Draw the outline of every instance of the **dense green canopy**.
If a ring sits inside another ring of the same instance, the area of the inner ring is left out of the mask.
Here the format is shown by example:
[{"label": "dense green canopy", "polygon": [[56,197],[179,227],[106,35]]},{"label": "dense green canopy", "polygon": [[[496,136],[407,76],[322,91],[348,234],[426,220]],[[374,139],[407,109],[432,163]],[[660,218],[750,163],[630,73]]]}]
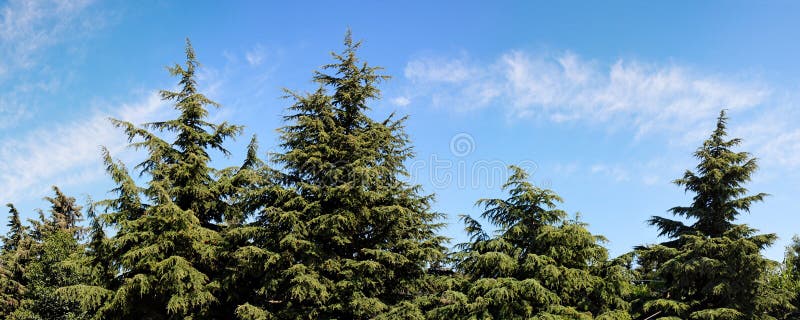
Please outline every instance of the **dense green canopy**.
[{"label": "dense green canopy", "polygon": [[594,319],[629,319],[625,298],[630,286],[625,268],[607,258],[607,250],[600,245],[604,237],[592,235],[579,220],[567,220],[567,213],[556,208],[562,199],[550,190],[538,188],[527,181],[527,173],[512,165],[510,178],[504,187],[509,193],[509,199],[481,199],[476,204],[485,208],[482,217],[499,229],[490,237],[478,221],[468,216],[461,216],[472,241],[459,245],[460,251],[456,253],[456,270],[463,276],[457,286],[442,294],[444,302],[428,314],[433,318],[516,319]]},{"label": "dense green canopy", "polygon": [[747,195],[746,183],[757,168],[756,160],[745,152],[736,152],[731,149],[741,143],[740,139],[727,139],[726,126],[727,118],[724,109],[719,116],[716,128],[711,135],[694,154],[699,161],[696,172],[686,171],[683,178],[675,180],[676,184],[695,194],[690,206],[680,206],[669,209],[672,213],[690,220],[692,224],[688,225],[680,221],[656,216],[648,221],[659,229],[659,234],[673,239],[662,244],[639,248],[640,264],[645,267],[644,274],[659,279],[651,295],[642,306],[644,312],[683,319],[772,319],[783,316],[774,312],[785,308],[785,300],[780,296],[772,295],[766,283],[770,262],[761,256],[760,250],[772,244],[777,237],[773,234],[757,234],[757,230],[735,222],[737,216],[750,210],[751,205],[764,199],[766,194]]},{"label": "dense green canopy", "polygon": [[115,119],[110,121],[127,135],[131,147],[144,155],[144,161],[133,167],[134,175],[105,148],[102,153],[106,171],[115,185],[108,200],[86,201],[85,207],[56,187],[36,219],[24,222],[16,208],[9,203],[8,231],[0,247],[0,317],[7,319],[744,319],[797,319],[800,302],[800,238],[794,240],[781,264],[764,258],[760,251],[775,242],[775,234],[762,234],[736,220],[766,194],[749,195],[745,185],[758,167],[749,153],[733,151],[742,141],[727,138],[724,110],[712,135],[695,153],[699,165],[674,182],[695,196],[690,204],[669,209],[679,220],[655,216],[649,220],[668,241],[641,247],[620,257],[609,258],[604,237],[590,232],[587,224],[559,209],[562,200],[554,191],[534,185],[524,170],[511,165],[504,198],[477,200],[483,211],[480,217],[460,216],[470,240],[448,250],[448,239],[439,233],[445,214],[431,210],[434,197],[408,181],[407,163],[415,156],[405,128],[406,117],[373,118],[371,108],[381,98],[379,85],[390,78],[358,56],[360,44],[347,33],[342,52],[332,54],[332,61],[311,75],[318,88],[312,92],[285,91],[288,106],[279,132],[280,149],[265,160],[259,154],[256,136],[252,138],[239,166],[214,169],[212,155],[234,156],[226,150],[244,128],[210,121],[209,108],[221,106],[200,92],[197,73],[200,66],[190,42],[186,41],[185,62],[168,69],[178,80],[177,90],[159,92],[176,110],[176,118],[139,125]]}]

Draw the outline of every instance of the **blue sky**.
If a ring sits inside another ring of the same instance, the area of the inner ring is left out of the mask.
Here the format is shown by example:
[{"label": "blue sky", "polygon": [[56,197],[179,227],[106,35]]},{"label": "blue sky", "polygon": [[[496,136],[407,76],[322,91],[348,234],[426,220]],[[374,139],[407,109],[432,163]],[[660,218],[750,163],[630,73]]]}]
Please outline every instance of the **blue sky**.
[{"label": "blue sky", "polygon": [[0,202],[13,202],[30,218],[53,183],[79,198],[103,198],[111,185],[99,161],[99,144],[109,147],[114,155],[132,166],[142,155],[126,148],[122,135],[105,120],[110,116],[140,123],[163,119],[174,113],[154,93],[176,86],[164,67],[182,61],[184,39],[190,36],[203,67],[200,79],[203,92],[223,105],[211,118],[246,125],[245,136],[229,144],[234,155],[214,162],[219,166],[239,163],[249,136],[257,133],[263,152],[278,151],[275,131],[288,101],[281,99],[281,88],[312,90],[311,72],[330,60],[328,52],[339,49],[347,27],[364,43],[361,56],[373,65],[383,66],[392,79],[382,84],[383,99],[373,102],[373,116],[381,117],[393,112],[409,115],[408,128],[418,157],[409,162],[412,180],[436,195],[435,209],[450,216],[444,233],[458,242],[466,239],[456,215],[481,213],[473,204],[478,198],[500,196],[506,165],[517,164],[529,169],[533,183],[556,190],[565,200],[563,208],[590,224],[591,231],[605,235],[612,255],[622,254],[638,244],[658,242],[657,231],[644,223],[652,215],[665,215],[670,207],[688,204],[691,196],[669,182],[697,163],[690,155],[713,128],[715,117],[722,107],[730,110],[730,133],[744,139],[742,149],[759,157],[761,168],[749,186],[751,191],[771,193],[766,202],[756,205],[741,219],[764,232],[777,233],[781,240],[764,253],[779,260],[786,242],[798,231],[797,204],[800,158],[800,59],[800,3],[779,1],[754,3],[728,1],[572,2],[403,1],[394,3],[341,1],[294,4],[264,2],[72,1],[10,1],[0,3]]}]

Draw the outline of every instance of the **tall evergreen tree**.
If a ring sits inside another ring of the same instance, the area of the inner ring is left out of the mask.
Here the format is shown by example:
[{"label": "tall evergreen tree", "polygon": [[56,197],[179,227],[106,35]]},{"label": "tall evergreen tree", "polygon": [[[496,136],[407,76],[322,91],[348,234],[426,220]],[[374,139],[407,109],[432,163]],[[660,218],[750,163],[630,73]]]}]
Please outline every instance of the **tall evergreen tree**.
[{"label": "tall evergreen tree", "polygon": [[784,259],[782,263],[771,270],[768,279],[767,284],[770,288],[774,300],[785,299],[784,303],[780,305],[775,314],[777,319],[796,319],[800,318],[800,237],[794,236],[791,242],[786,248]]},{"label": "tall evergreen tree", "polygon": [[[101,288],[97,286],[64,288],[63,293],[79,291],[84,292],[82,305],[97,307],[95,318],[179,319],[211,317],[219,300],[219,284],[215,275],[218,270],[221,238],[226,204],[216,186],[215,170],[209,166],[210,158],[208,151],[213,149],[228,154],[222,142],[239,134],[241,127],[226,123],[214,124],[207,121],[208,113],[206,107],[219,105],[198,92],[196,78],[197,62],[193,48],[187,39],[185,65],[176,65],[168,69],[172,75],[179,77],[179,91],[160,91],[162,99],[173,102],[179,114],[176,119],[145,124],[142,128],[121,120],[113,120],[114,124],[124,129],[133,147],[145,149],[148,153],[146,160],[137,166],[148,179],[146,188],[138,188],[121,163],[115,162],[106,155],[106,163],[110,174],[117,183],[117,198],[105,202],[110,210],[103,218],[117,231],[108,243],[116,261],[112,264],[121,272],[118,287]],[[158,132],[174,133],[174,140],[169,142],[159,137]]]},{"label": "tall evergreen tree", "polygon": [[785,255],[784,260],[785,269],[787,274],[796,280],[800,281],[800,236],[794,236],[789,246],[787,246]]},{"label": "tall evergreen tree", "polygon": [[[220,258],[222,272],[219,276],[223,293],[217,314],[222,318],[229,318],[236,313],[247,314],[248,302],[264,300],[265,292],[258,289],[276,280],[273,266],[270,262],[276,260],[276,254],[264,248],[274,248],[276,238],[266,233],[266,229],[254,217],[265,199],[260,198],[270,192],[265,190],[276,190],[277,184],[271,180],[272,171],[257,155],[258,146],[254,136],[248,147],[247,156],[241,166],[227,168],[219,173],[218,187],[229,204],[226,215],[226,227],[221,234],[222,238],[222,248]],[[264,317],[251,317],[258,320]],[[262,315],[256,311],[256,315]]]},{"label": "tall evergreen tree", "polygon": [[656,216],[648,221],[659,229],[659,234],[672,239],[662,244],[640,248],[640,264],[654,268],[645,272],[651,272],[664,283],[656,288],[657,295],[643,305],[645,312],[663,317],[671,316],[686,319],[770,319],[774,314],[770,315],[781,303],[764,284],[769,261],[761,256],[760,250],[772,244],[776,237],[772,234],[756,234],[757,230],[735,223],[737,216],[744,212],[749,212],[752,204],[763,200],[766,194],[747,195],[746,183],[757,168],[756,159],[746,152],[736,152],[731,149],[740,144],[740,139],[727,139],[726,129],[727,119],[724,109],[719,116],[716,128],[712,134],[694,154],[700,161],[695,172],[687,170],[683,177],[674,182],[695,195],[690,206],[681,206],[670,209],[673,214],[689,219],[692,223],[688,225],[680,221]]},{"label": "tall evergreen tree", "polygon": [[241,318],[253,318],[270,314],[280,318],[306,318],[367,319],[383,313],[414,306],[404,302],[412,298],[424,278],[427,266],[443,257],[442,238],[436,235],[438,214],[430,211],[431,196],[420,195],[420,187],[406,183],[401,179],[408,174],[402,163],[413,155],[403,124],[404,119],[375,121],[367,115],[371,101],[380,97],[377,84],[388,77],[378,74],[380,69],[361,62],[356,53],[361,43],[353,41],[348,30],[343,53],[333,53],[334,63],[322,67],[333,73],[317,72],[313,78],[322,86],[316,92],[306,95],[288,92],[295,102],[285,119],[289,124],[280,130],[284,152],[274,156],[282,170],[275,175],[283,188],[267,187],[261,197],[264,207],[257,219],[265,231],[262,247],[271,253],[265,263],[274,270],[272,278],[260,290],[266,297],[239,308]]},{"label": "tall evergreen tree", "polygon": [[[14,257],[8,260],[13,262],[13,279],[22,289],[15,292],[18,304],[12,312],[5,316],[9,319],[73,319],[84,315],[78,305],[62,297],[55,292],[57,288],[76,284],[81,282],[86,274],[73,272],[66,261],[72,256],[82,251],[81,236],[83,228],[77,224],[81,216],[81,207],[76,204],[75,198],[63,194],[59,188],[53,187],[54,197],[44,197],[50,205],[49,215],[39,209],[39,220],[30,220],[33,225],[28,234],[17,234],[9,238],[17,239],[14,251],[5,252],[6,257]],[[18,212],[12,207],[12,229],[24,232],[25,228],[18,221]],[[7,245],[15,242],[11,240]]]},{"label": "tall evergreen tree", "polygon": [[78,223],[82,221],[82,207],[76,204],[76,198],[66,196],[57,186],[53,186],[54,197],[45,197],[45,200],[51,204],[51,223],[56,229],[65,230],[72,232],[79,237],[82,233],[83,229],[78,226]]},{"label": "tall evergreen tree", "polygon": [[26,232],[25,228],[22,224],[18,210],[14,206],[14,205],[10,203],[6,205],[9,209],[9,221],[7,225],[9,229],[8,233],[3,239],[3,250],[6,252],[12,252],[17,250],[24,237]]},{"label": "tall evergreen tree", "polygon": [[695,221],[689,227],[680,221],[657,216],[652,217],[648,222],[658,228],[661,236],[677,238],[684,234],[698,233],[710,237],[721,237],[733,228],[736,217],[743,212],[749,212],[751,204],[762,201],[768,195],[764,193],[748,195],[744,183],[748,182],[757,168],[756,159],[746,152],[736,152],[731,149],[740,144],[742,139],[736,138],[727,140],[726,124],[728,120],[723,109],[718,118],[716,129],[697,151],[693,154],[700,162],[697,167],[697,173],[687,170],[682,178],[674,181],[676,185],[684,187],[686,192],[695,193],[691,206],[678,206],[668,210],[674,215]]},{"label": "tall evergreen tree", "polygon": [[0,251],[0,317],[9,318],[12,312],[13,312],[21,307],[21,302],[26,292],[23,279],[24,267],[28,260],[30,242],[27,235],[25,226],[22,225],[18,210],[10,203],[6,205],[9,209],[9,230],[7,234],[3,239],[3,245]]},{"label": "tall evergreen tree", "polygon": [[629,286],[625,270],[619,263],[608,260],[606,249],[600,245],[604,238],[592,235],[579,220],[568,220],[565,212],[556,207],[563,200],[551,190],[538,188],[527,181],[527,174],[521,168],[511,166],[512,174],[504,187],[510,194],[508,199],[481,199],[476,204],[485,208],[481,216],[498,228],[495,236],[489,236],[477,220],[462,215],[471,242],[459,245],[457,269],[465,275],[462,283],[441,295],[442,305],[429,312],[430,317],[436,319],[595,319],[630,319],[624,298]]}]

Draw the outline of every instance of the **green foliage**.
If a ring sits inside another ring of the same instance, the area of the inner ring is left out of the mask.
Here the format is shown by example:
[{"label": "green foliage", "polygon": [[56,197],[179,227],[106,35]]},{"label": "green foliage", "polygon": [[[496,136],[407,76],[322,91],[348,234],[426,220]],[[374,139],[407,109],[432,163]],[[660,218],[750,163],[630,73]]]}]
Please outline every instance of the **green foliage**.
[{"label": "green foliage", "polygon": [[[91,241],[87,255],[91,268],[101,275],[83,285],[63,288],[60,292],[65,295],[73,294],[80,304],[95,314],[95,318],[177,318],[210,317],[215,311],[212,307],[218,303],[219,282],[214,278],[219,268],[220,232],[227,205],[213,175],[217,172],[208,166],[209,159],[208,150],[213,149],[228,154],[222,143],[240,132],[242,128],[225,123],[213,124],[206,121],[209,112],[204,107],[218,105],[198,92],[195,73],[198,63],[191,45],[187,39],[186,50],[186,63],[169,68],[171,74],[180,78],[178,92],[161,91],[162,99],[174,102],[175,109],[179,111],[177,119],[148,123],[141,128],[124,121],[112,120],[114,124],[123,129],[134,147],[144,149],[149,153],[147,159],[137,166],[141,174],[150,178],[146,187],[140,189],[129,175],[123,164],[115,161],[104,151],[107,170],[118,186],[114,190],[118,197],[99,203],[107,208],[107,212],[93,222]],[[105,222],[117,231],[111,238],[106,239],[102,227]],[[174,133],[174,141],[169,142],[159,137],[158,132]]]},{"label": "green foliage", "polygon": [[599,244],[604,238],[590,234],[583,222],[567,219],[567,213],[556,208],[562,199],[550,190],[538,188],[527,181],[527,175],[521,168],[511,166],[512,175],[503,188],[509,192],[509,199],[482,199],[476,203],[485,209],[481,216],[498,229],[495,236],[490,237],[476,219],[462,215],[472,242],[459,245],[456,268],[467,277],[458,287],[458,291],[446,291],[441,296],[441,305],[428,312],[433,319],[458,318],[481,319],[592,319],[596,316],[607,319],[629,319],[625,297],[630,288],[624,267],[608,261],[606,250]]},{"label": "green foliage", "polygon": [[1,257],[2,266],[0,270],[0,288],[2,288],[3,304],[0,308],[0,315],[10,319],[76,319],[85,315],[79,306],[61,297],[56,291],[60,287],[68,286],[82,282],[88,277],[88,273],[75,270],[69,261],[83,250],[81,239],[84,229],[78,225],[82,215],[80,206],[76,205],[76,199],[63,194],[59,188],[53,187],[54,197],[45,197],[51,207],[47,216],[43,211],[39,211],[40,219],[32,222],[33,228],[24,227],[20,220],[18,211],[10,204],[9,234],[5,238]]},{"label": "green foliage", "polygon": [[712,134],[693,155],[701,161],[697,166],[697,173],[687,170],[682,178],[674,181],[676,185],[684,187],[686,192],[691,192],[695,194],[691,205],[686,207],[678,206],[669,210],[675,215],[697,220],[691,225],[686,227],[682,222],[661,217],[655,216],[648,222],[659,228],[660,235],[678,239],[683,234],[697,233],[711,237],[721,237],[726,232],[734,227],[733,222],[738,215],[744,212],[749,212],[751,204],[762,201],[768,194],[762,193],[747,195],[748,190],[742,185],[750,180],[751,175],[757,168],[756,159],[746,152],[735,152],[730,149],[741,143],[741,139],[736,138],[725,141],[727,135],[726,128],[727,118],[723,109],[718,119],[717,126]]},{"label": "green foliage", "polygon": [[794,236],[789,246],[787,246],[784,261],[785,274],[789,277],[796,280],[800,280],[800,236]]},{"label": "green foliage", "polygon": [[0,316],[7,317],[10,313],[19,308],[26,291],[23,278],[24,274],[24,267],[29,259],[29,249],[31,244],[26,229],[21,223],[19,213],[15,207],[11,204],[7,204],[9,211],[9,232],[3,239],[2,253],[0,256]]},{"label": "green foliage", "polygon": [[787,246],[784,261],[780,264],[776,263],[772,264],[767,274],[765,282],[767,288],[759,299],[770,301],[775,301],[778,306],[773,313],[777,319],[795,319],[800,318],[800,269],[798,269],[800,256],[800,237],[794,236],[789,246]]},{"label": "green foliage", "polygon": [[[746,183],[758,166],[748,153],[731,151],[741,140],[726,140],[726,115],[721,112],[716,129],[695,154],[701,163],[674,182],[695,196],[690,205],[669,209],[680,221],[656,216],[649,220],[668,240],[610,260],[602,237],[591,233],[577,215],[572,219],[558,207],[562,200],[555,192],[532,185],[526,173],[516,166],[504,187],[508,198],[479,200],[482,220],[461,216],[470,240],[448,255],[444,237],[437,233],[443,215],[430,209],[434,198],[403,179],[409,175],[404,164],[415,155],[401,118],[372,119],[369,107],[380,98],[379,84],[390,77],[358,58],[359,44],[347,33],[342,51],[312,76],[319,87],[309,94],[285,90],[291,103],[279,132],[281,149],[268,162],[259,158],[257,140],[253,136],[241,166],[213,169],[211,153],[229,154],[224,144],[242,132],[242,126],[209,122],[209,107],[220,106],[199,92],[196,74],[199,64],[187,39],[185,64],[169,67],[170,74],[179,78],[177,91],[160,91],[162,99],[171,103],[179,115],[174,119],[138,125],[113,119],[112,123],[124,131],[132,148],[144,151],[145,160],[136,166],[137,178],[105,149],[101,152],[105,168],[115,185],[112,198],[82,206],[55,186],[47,202],[50,208],[24,224],[17,209],[9,203],[8,231],[0,248],[0,319],[509,319],[797,319],[800,315],[800,238],[795,238],[782,264],[762,258],[760,251],[774,242],[776,237],[736,223],[736,217],[767,194],[747,195]],[[490,231],[480,224],[488,220]]]},{"label": "green foliage", "polygon": [[313,78],[322,86],[314,93],[304,94],[287,91],[287,97],[295,101],[285,119],[288,124],[280,130],[283,152],[274,155],[280,171],[267,170],[265,179],[255,197],[260,205],[252,227],[256,248],[244,248],[255,255],[257,266],[268,270],[260,275],[262,286],[254,291],[262,297],[248,301],[249,307],[239,310],[263,310],[280,318],[318,318],[367,319],[382,314],[404,315],[419,314],[403,302],[413,297],[426,276],[426,268],[444,257],[443,238],[435,234],[439,214],[430,211],[431,196],[419,195],[419,186],[408,185],[400,179],[407,175],[403,163],[413,155],[403,128],[403,119],[388,118],[377,122],[366,115],[370,101],[379,98],[378,81],[388,78],[377,73],[380,69],[361,62],[355,53],[361,44],[352,40],[349,32],[345,39],[345,50],[340,54],[333,53],[334,63],[322,67],[332,73],[317,72]]},{"label": "green foliage", "polygon": [[718,119],[717,126],[712,134],[694,154],[700,161],[696,172],[688,171],[674,183],[695,194],[692,204],[686,207],[675,207],[669,210],[674,214],[695,221],[689,226],[680,221],[654,216],[649,222],[659,228],[660,235],[672,238],[668,242],[639,249],[639,260],[643,275],[657,278],[661,282],[651,286],[653,292],[642,306],[642,313],[693,319],[769,319],[782,316],[787,307],[785,294],[777,294],[768,284],[769,261],[761,256],[760,250],[772,244],[776,238],[774,234],[757,235],[755,229],[735,223],[736,216],[744,212],[749,212],[751,204],[762,201],[766,194],[747,195],[747,189],[743,186],[757,168],[756,160],[745,152],[735,152],[730,149],[741,143],[740,139],[726,140],[726,126],[727,118],[722,110]]}]

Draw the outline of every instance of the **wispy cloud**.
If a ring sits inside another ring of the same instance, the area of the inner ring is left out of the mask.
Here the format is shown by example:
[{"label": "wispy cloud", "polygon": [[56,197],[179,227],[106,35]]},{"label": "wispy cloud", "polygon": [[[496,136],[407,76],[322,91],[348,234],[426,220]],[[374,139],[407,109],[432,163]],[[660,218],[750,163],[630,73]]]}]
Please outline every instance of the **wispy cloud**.
[{"label": "wispy cloud", "polygon": [[421,82],[434,82],[457,83],[467,81],[480,71],[476,68],[470,65],[469,62],[462,58],[456,59],[450,59],[440,57],[436,58],[428,58],[412,60],[407,65],[404,71],[404,75],[411,80]]},{"label": "wispy cloud", "polygon": [[661,130],[680,131],[693,127],[701,121],[714,117],[720,109],[741,110],[761,105],[771,92],[758,82],[728,80],[718,76],[706,75],[688,68],[672,64],[661,65],[621,59],[609,65],[587,60],[569,52],[557,55],[537,55],[522,51],[510,51],[487,63],[473,62],[463,57],[450,59],[439,57],[414,59],[407,64],[405,74],[420,96],[428,96],[435,105],[451,107],[460,110],[488,107],[502,108],[510,118],[541,118],[556,122],[575,121],[595,122],[636,129],[636,134],[641,135]]},{"label": "wispy cloud", "polygon": [[261,64],[264,60],[266,55],[266,51],[264,47],[260,45],[256,45],[255,47],[245,52],[245,59],[250,66],[257,66]]},{"label": "wispy cloud", "polygon": [[167,109],[156,93],[152,93],[136,103],[122,105],[109,112],[99,111],[84,119],[56,126],[37,128],[18,137],[3,138],[0,142],[0,180],[0,200],[7,202],[21,198],[40,197],[50,185],[79,185],[94,182],[103,176],[102,166],[100,160],[100,146],[105,146],[115,153],[123,152],[127,143],[126,137],[108,121],[108,116],[136,123],[152,121],[163,116]]},{"label": "wispy cloud", "polygon": [[0,97],[0,129],[10,127],[33,115],[42,95],[51,93],[62,86],[65,79],[69,79],[69,71],[66,66],[50,64],[53,53],[52,48],[62,46],[66,50],[57,50],[58,57],[71,54],[69,49],[79,45],[81,39],[104,25],[104,15],[90,11],[92,0],[44,0],[40,1],[18,0],[11,0],[0,5],[0,82],[0,89],[3,93]]},{"label": "wispy cloud", "polygon": [[601,174],[607,176],[611,178],[617,182],[622,182],[630,180],[630,173],[623,167],[618,165],[612,166],[607,165],[603,164],[596,164],[591,166],[590,170],[592,174]]},{"label": "wispy cloud", "polygon": [[789,102],[784,102],[785,107],[774,107],[767,111],[757,113],[748,121],[732,127],[731,135],[743,138],[743,145],[742,149],[750,151],[760,158],[762,165],[782,167],[800,167],[800,127],[797,122],[800,118],[800,111]]},{"label": "wispy cloud", "polygon": [[[490,61],[476,61],[463,54],[451,58],[439,56],[416,58],[406,64],[405,76],[408,81],[403,100],[391,101],[397,105],[406,100],[426,101],[435,106],[462,112],[483,108],[497,108],[511,120],[532,118],[555,122],[574,122],[601,125],[612,130],[628,130],[637,137],[656,134],[669,135],[669,143],[684,146],[695,145],[707,137],[720,110],[728,109],[732,119],[731,134],[745,140],[743,148],[760,157],[764,165],[800,167],[800,129],[797,125],[800,114],[793,106],[800,98],[789,90],[764,82],[754,75],[734,76],[723,74],[708,74],[693,68],[672,63],[651,63],[630,59],[620,59],[608,64],[583,58],[571,52],[538,55],[527,51],[511,50]],[[627,175],[612,167],[596,167],[592,172],[608,174],[619,180]],[[645,179],[646,184],[657,183],[658,177],[652,176]]]},{"label": "wispy cloud", "polygon": [[5,57],[0,70],[9,70],[13,68],[26,68],[34,65],[36,56],[44,49],[71,39],[97,27],[99,19],[85,15],[87,9],[92,2],[91,0],[44,0],[40,1],[20,0],[11,0],[0,8],[0,39],[2,43],[0,49]]},{"label": "wispy cloud", "polygon": [[392,104],[397,106],[402,107],[408,106],[411,102],[411,101],[408,97],[402,96],[397,96],[399,97],[392,98],[390,101]]}]

